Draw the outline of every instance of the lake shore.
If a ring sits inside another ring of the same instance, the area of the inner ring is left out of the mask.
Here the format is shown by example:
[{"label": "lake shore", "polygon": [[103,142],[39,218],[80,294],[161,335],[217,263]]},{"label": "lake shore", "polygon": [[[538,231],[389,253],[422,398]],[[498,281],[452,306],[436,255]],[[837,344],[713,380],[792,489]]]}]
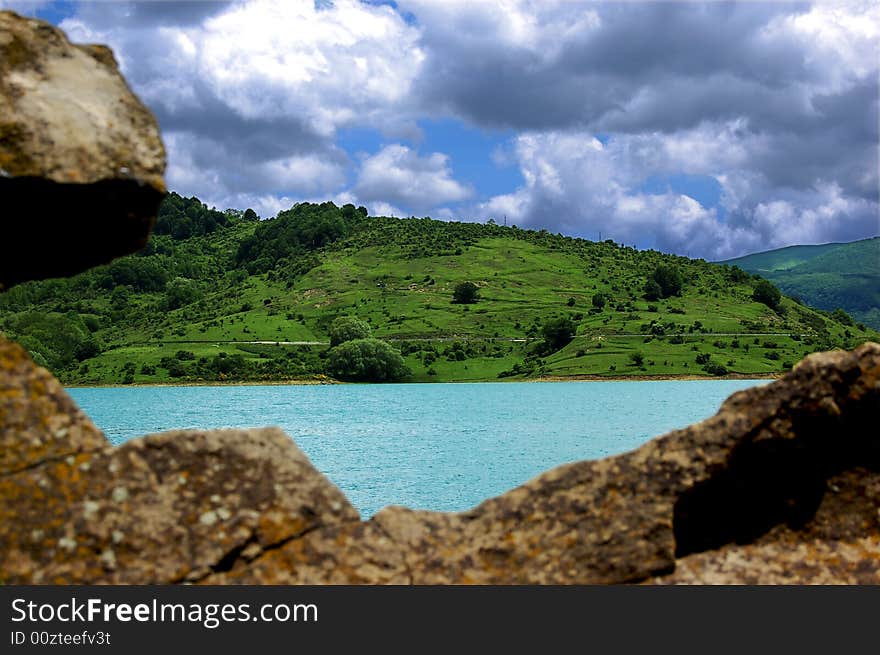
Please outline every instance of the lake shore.
[{"label": "lake shore", "polygon": [[[773,380],[782,377],[782,373],[731,373],[721,376],[704,376],[692,374],[654,375],[626,375],[608,376],[593,374],[569,376],[545,376],[536,378],[520,379],[503,378],[499,379],[461,380],[438,382],[409,382],[413,384],[427,385],[438,384],[487,383],[504,382],[602,382],[639,381],[698,381],[727,380]],[[352,383],[329,379],[324,380],[304,379],[257,381],[195,381],[139,383],[125,384],[105,383],[83,384],[65,384],[65,388],[152,388],[175,387],[216,387],[239,386],[305,386],[326,385],[371,384],[375,383]]]}]

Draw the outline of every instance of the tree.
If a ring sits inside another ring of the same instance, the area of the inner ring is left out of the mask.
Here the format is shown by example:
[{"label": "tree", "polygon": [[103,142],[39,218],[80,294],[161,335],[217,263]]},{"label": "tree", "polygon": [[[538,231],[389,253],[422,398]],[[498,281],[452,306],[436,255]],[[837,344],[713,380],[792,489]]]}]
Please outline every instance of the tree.
[{"label": "tree", "polygon": [[468,281],[458,282],[454,289],[453,296],[453,303],[462,304],[471,304],[476,303],[479,297],[479,288],[472,282]]},{"label": "tree", "polygon": [[600,292],[593,295],[592,300],[592,306],[596,308],[601,309],[605,306],[607,302],[607,298],[606,294]]},{"label": "tree", "polygon": [[644,355],[639,350],[634,352],[630,353],[629,357],[632,364],[637,367],[642,367],[644,363]]},{"label": "tree", "polygon": [[572,341],[576,331],[576,327],[573,321],[566,317],[559,317],[546,322],[542,328],[542,333],[547,351],[554,352],[562,348]]},{"label": "tree", "polygon": [[753,292],[752,299],[767,306],[772,309],[777,309],[781,300],[781,293],[772,283],[765,279],[760,279],[755,286]]},{"label": "tree", "polygon": [[372,382],[390,382],[399,380],[411,374],[400,353],[386,342],[376,339],[355,339],[331,348],[328,355],[327,371],[334,377],[345,380]]},{"label": "tree", "polygon": [[655,269],[650,275],[646,283],[644,292],[647,300],[655,300],[672,296],[680,296],[682,291],[683,283],[683,279],[681,273],[677,267],[660,264]]},{"label": "tree", "polygon": [[332,324],[329,330],[331,348],[346,342],[358,339],[368,339],[373,335],[370,326],[366,323],[354,317],[338,317]]},{"label": "tree", "polygon": [[850,315],[846,311],[841,308],[836,308],[831,314],[831,318],[842,324],[849,326],[854,326],[854,322]]},{"label": "tree", "polygon": [[651,301],[660,299],[662,296],[662,290],[660,286],[653,278],[649,278],[645,283],[644,292],[644,296],[647,300]]},{"label": "tree", "polygon": [[255,222],[259,220],[259,217],[256,213],[252,208],[247,208],[243,215],[244,220],[250,222]]},{"label": "tree", "polygon": [[165,306],[167,310],[172,310],[196,302],[202,298],[203,294],[197,282],[193,280],[181,277],[177,277],[167,284],[165,296]]}]

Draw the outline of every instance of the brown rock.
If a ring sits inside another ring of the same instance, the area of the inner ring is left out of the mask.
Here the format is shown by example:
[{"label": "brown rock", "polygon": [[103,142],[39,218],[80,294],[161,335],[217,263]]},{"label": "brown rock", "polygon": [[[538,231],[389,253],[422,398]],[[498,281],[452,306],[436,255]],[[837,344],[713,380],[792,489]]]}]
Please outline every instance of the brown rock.
[{"label": "brown rock", "polygon": [[102,46],[78,46],[70,44],[63,33],[47,23],[0,10],[0,192],[4,205],[3,237],[0,241],[0,289],[25,280],[72,274],[144,247],[164,191],[165,154],[155,119],[128,88],[109,49]]},{"label": "brown rock", "polygon": [[805,526],[797,530],[785,525],[778,525],[752,543],[725,545],[718,549],[689,555],[678,560],[674,572],[667,576],[651,579],[652,584],[880,584],[880,471],[857,468],[832,477],[816,514]]},{"label": "brown rock", "polygon": [[254,560],[241,559],[229,572],[213,575],[200,582],[207,584],[408,584],[413,580],[402,550],[376,522],[364,522],[326,527],[311,532],[300,539],[290,540],[279,547],[270,549]]},{"label": "brown rock", "polygon": [[0,477],[51,461],[59,460],[78,453],[100,450],[110,446],[103,435],[78,408],[64,391],[58,381],[46,370],[35,366],[23,348],[0,337]]},{"label": "brown rock", "polygon": [[358,522],[358,514],[336,487],[317,472],[289,438],[276,428],[248,430],[181,431],[143,437],[113,449],[73,456],[0,478],[0,574],[6,583],[167,583],[198,580],[306,534],[322,526]]}]

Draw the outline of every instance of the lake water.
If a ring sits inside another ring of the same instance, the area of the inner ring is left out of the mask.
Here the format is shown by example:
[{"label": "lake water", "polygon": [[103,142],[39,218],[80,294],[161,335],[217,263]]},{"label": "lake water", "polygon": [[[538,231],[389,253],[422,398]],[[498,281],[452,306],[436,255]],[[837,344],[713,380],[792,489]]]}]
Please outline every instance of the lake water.
[{"label": "lake water", "polygon": [[69,393],[115,445],[144,434],[179,428],[211,428],[277,425],[289,433],[314,464],[343,490],[365,518],[390,503],[431,510],[464,510],[520,484],[546,470],[566,462],[598,458],[631,450],[652,437],[711,416],[730,393],[765,381],[716,380],[708,381],[671,381],[359,385],[76,388]]}]

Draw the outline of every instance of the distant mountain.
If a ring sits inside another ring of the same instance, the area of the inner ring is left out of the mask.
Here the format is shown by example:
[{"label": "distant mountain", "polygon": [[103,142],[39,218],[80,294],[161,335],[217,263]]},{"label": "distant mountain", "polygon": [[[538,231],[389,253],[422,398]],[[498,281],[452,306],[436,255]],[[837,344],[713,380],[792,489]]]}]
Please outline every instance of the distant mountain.
[{"label": "distant mountain", "polygon": [[747,271],[761,275],[774,283],[787,295],[799,298],[809,305],[825,310],[843,309],[857,321],[880,329],[880,236],[855,242],[797,246],[793,246],[732,259],[720,263],[738,266]]}]

